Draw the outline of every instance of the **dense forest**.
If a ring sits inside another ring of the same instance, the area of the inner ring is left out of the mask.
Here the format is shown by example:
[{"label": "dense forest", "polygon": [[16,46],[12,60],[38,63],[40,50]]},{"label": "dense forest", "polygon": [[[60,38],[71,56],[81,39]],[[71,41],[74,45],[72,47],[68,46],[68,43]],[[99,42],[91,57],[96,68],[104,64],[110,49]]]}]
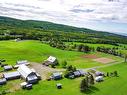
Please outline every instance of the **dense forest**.
[{"label": "dense forest", "polygon": [[0,17],[0,40],[5,40],[18,38],[25,39],[32,39],[44,41],[50,41],[50,43],[54,41],[55,40],[57,40],[61,42],[76,42],[99,43],[108,44],[117,45],[119,43],[126,44],[127,42],[127,37],[125,36],[115,34],[106,32],[97,31],[84,28],[79,28],[65,25],[57,24],[49,22],[43,21],[25,20],[21,20],[5,17]]}]

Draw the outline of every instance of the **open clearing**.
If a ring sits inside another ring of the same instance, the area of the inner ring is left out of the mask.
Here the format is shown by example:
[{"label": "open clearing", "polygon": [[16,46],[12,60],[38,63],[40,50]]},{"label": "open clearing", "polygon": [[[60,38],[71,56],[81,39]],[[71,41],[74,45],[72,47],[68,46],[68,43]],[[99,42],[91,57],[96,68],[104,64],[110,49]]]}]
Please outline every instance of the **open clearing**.
[{"label": "open clearing", "polygon": [[115,62],[115,60],[108,58],[96,58],[98,59],[93,59],[94,61],[105,64],[113,62]]},{"label": "open clearing", "polygon": [[49,78],[49,74],[53,73],[54,72],[62,72],[66,70],[62,69],[59,69],[51,68],[47,66],[41,65],[43,64],[35,63],[29,63],[31,64],[30,67],[34,69],[35,69],[36,72],[41,75],[42,79],[43,80],[47,80],[45,79]]},{"label": "open clearing", "polygon": [[[57,48],[50,47],[49,45],[41,43],[40,41],[31,40],[27,40],[25,41],[18,42],[12,41],[0,41],[0,59],[5,59],[7,64],[14,65],[15,65],[16,61],[19,60],[28,60],[30,62],[41,63],[51,55],[56,57],[57,58],[58,58],[59,63],[63,62],[65,59],[68,63],[68,65],[72,65],[77,67],[78,68],[88,68],[96,66],[105,65],[98,62],[93,61],[91,58],[84,58],[80,56],[87,55],[82,52],[70,51],[57,49]],[[101,53],[95,53],[92,55],[96,55],[97,54],[97,57],[102,57],[111,58],[119,62],[120,61],[124,59],[117,57],[107,54]],[[60,68],[61,68],[61,64],[57,67]],[[88,55],[90,56],[89,53]],[[0,70],[2,69],[1,67]]]}]

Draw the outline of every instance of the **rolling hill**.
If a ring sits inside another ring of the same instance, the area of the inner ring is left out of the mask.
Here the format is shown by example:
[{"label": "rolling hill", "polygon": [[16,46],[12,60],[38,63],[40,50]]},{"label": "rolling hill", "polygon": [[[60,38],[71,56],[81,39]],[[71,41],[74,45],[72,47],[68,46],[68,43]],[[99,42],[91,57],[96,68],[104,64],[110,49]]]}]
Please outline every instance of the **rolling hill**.
[{"label": "rolling hill", "polygon": [[50,22],[43,21],[25,20],[21,20],[12,18],[4,17],[0,16],[0,39],[12,39],[17,37],[4,37],[3,35],[6,33],[10,35],[22,35],[22,38],[25,39],[42,39],[44,37],[56,37],[64,41],[71,41],[82,42],[99,43],[127,43],[127,37],[122,35],[115,34],[106,32],[98,31],[93,30],[85,28],[79,28],[71,26],[70,26],[59,24],[54,23]]}]

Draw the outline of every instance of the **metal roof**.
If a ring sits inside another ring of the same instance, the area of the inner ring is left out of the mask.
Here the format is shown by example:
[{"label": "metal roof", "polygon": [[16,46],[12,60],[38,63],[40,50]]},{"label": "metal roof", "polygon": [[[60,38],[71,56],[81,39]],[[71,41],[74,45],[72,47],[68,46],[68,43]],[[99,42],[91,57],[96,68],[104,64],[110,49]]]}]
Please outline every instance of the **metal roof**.
[{"label": "metal roof", "polygon": [[23,64],[18,66],[20,67],[16,70],[25,78],[27,78],[28,75],[32,73],[32,70],[27,67],[27,66]]},{"label": "metal roof", "polygon": [[4,77],[3,79],[0,79],[0,83],[5,83],[7,81]]},{"label": "metal roof", "polygon": [[28,76],[27,79],[29,81],[33,80],[37,80],[38,79],[36,75],[31,75],[33,76]]},{"label": "metal roof", "polygon": [[52,62],[52,63],[56,61],[56,58],[52,56],[50,56],[47,60],[47,61]]},{"label": "metal roof", "polygon": [[55,72],[57,73],[53,73],[54,78],[55,77],[60,76],[63,74],[59,72]]},{"label": "metal roof", "polygon": [[23,64],[28,65],[30,63],[26,60],[20,60],[22,61],[17,61],[17,65],[22,65]]},{"label": "metal roof", "polygon": [[16,71],[14,72],[3,73],[4,77],[4,78],[8,79],[9,78],[20,76],[20,73]]},{"label": "metal roof", "polygon": [[73,72],[75,76],[80,76],[81,75],[79,71],[74,71],[76,72]]},{"label": "metal roof", "polygon": [[5,66],[3,67],[5,70],[12,69],[12,66],[10,65]]}]

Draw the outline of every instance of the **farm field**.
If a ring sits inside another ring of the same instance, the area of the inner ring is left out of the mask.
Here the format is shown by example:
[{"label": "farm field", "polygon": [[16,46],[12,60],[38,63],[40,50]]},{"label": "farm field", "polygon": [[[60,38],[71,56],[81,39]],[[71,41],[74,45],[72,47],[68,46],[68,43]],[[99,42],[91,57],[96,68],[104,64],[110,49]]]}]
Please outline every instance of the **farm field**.
[{"label": "farm field", "polygon": [[[35,62],[42,63],[46,58],[47,60],[47,57],[51,55],[56,57],[56,59],[57,57],[60,63],[65,60],[69,63],[68,64],[76,66],[78,68],[87,68],[95,66],[103,65],[105,64],[100,64],[99,62],[93,61],[93,59],[89,58],[85,58],[81,57],[88,54],[86,54],[81,52],[71,51],[62,50],[50,47],[50,46],[46,44],[42,44],[41,42],[33,40],[28,40],[24,41],[17,42],[13,41],[0,41],[0,59],[6,59],[7,63],[8,64],[15,65],[16,61],[19,60],[27,60],[31,62]],[[119,57],[117,57],[107,54],[102,53],[98,53],[94,52],[96,53],[91,53],[97,55],[99,57],[103,57],[112,58],[112,59],[117,61],[115,62],[123,61],[123,59]]]},{"label": "farm field", "polygon": [[[116,57],[112,55],[96,52],[90,53],[88,54],[80,52],[72,51],[61,50],[59,49],[53,48],[46,44],[42,44],[41,42],[34,40],[26,40],[18,42],[16,42],[11,40],[9,41],[0,41],[0,59],[5,59],[7,64],[14,65],[15,65],[17,60],[27,60],[31,62],[35,62],[35,64],[41,64],[47,57],[51,55],[57,57],[60,63],[65,60],[69,63],[67,64],[70,65],[76,66],[76,68],[82,69],[94,67],[99,66],[103,66],[109,63],[104,64],[93,60],[96,58],[105,58],[114,60],[116,61],[111,62],[111,65],[112,64],[116,63],[121,63],[116,65],[108,66],[109,67],[100,68],[99,70],[106,72],[111,72],[117,70],[119,74],[119,77],[117,77],[105,78],[105,81],[104,82],[95,84],[96,85],[90,89],[92,90],[86,93],[81,93],[79,87],[80,87],[80,83],[83,78],[84,77],[74,79],[72,80],[64,78],[64,79],[57,81],[41,81],[37,84],[34,85],[32,90],[22,90],[20,87],[21,80],[8,81],[6,85],[0,87],[0,91],[7,90],[14,92],[9,94],[10,95],[110,95],[120,95],[121,92],[123,92],[122,95],[126,95],[127,92],[126,91],[127,85],[125,84],[127,77],[125,76],[127,72],[126,70],[127,66],[125,63],[122,63],[120,62],[123,62],[124,59],[119,57]],[[60,90],[56,89],[56,84],[58,83],[62,83],[63,85],[63,89]],[[123,87],[121,89],[120,87],[122,83]],[[60,69],[61,67],[61,65],[57,67]],[[1,68],[0,68],[1,71],[3,69]],[[120,92],[117,91],[121,90],[120,91]]]}]

